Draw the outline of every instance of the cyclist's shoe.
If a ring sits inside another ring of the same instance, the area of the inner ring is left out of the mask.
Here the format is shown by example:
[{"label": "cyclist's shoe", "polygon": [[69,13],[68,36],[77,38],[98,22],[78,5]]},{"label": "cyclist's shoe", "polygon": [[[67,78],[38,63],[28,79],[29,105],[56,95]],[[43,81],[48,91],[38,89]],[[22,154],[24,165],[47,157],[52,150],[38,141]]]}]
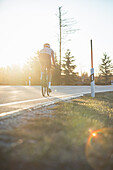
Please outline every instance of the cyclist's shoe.
[{"label": "cyclist's shoe", "polygon": [[50,94],[52,92],[53,91],[49,88],[48,90]]}]

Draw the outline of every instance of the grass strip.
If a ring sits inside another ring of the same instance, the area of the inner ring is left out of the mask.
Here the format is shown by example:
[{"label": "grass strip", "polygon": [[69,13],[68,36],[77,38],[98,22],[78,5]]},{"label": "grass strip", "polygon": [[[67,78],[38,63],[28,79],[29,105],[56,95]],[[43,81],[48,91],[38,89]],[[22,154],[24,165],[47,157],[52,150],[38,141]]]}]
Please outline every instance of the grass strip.
[{"label": "grass strip", "polygon": [[20,127],[9,130],[2,130],[0,133],[0,169],[10,169],[8,170],[17,169],[25,169],[29,170],[33,169],[46,170],[64,170],[93,170],[91,169],[100,170],[113,170],[113,106],[113,91],[108,93],[98,93],[95,98],[91,98],[90,96],[86,96],[66,102],[61,102],[54,107],[47,109],[52,109],[52,113],[51,117],[48,113],[46,117],[40,117],[31,118],[27,123]]}]

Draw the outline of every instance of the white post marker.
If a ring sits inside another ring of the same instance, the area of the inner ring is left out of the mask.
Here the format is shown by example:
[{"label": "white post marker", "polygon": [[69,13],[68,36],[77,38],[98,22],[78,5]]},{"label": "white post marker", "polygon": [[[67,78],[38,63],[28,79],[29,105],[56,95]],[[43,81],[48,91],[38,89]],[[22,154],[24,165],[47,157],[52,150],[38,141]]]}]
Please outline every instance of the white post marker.
[{"label": "white post marker", "polygon": [[29,86],[31,86],[31,77],[29,77]]},{"label": "white post marker", "polygon": [[94,78],[94,74],[93,61],[93,54],[92,43],[92,39],[91,41],[91,97],[95,97],[95,85]]}]

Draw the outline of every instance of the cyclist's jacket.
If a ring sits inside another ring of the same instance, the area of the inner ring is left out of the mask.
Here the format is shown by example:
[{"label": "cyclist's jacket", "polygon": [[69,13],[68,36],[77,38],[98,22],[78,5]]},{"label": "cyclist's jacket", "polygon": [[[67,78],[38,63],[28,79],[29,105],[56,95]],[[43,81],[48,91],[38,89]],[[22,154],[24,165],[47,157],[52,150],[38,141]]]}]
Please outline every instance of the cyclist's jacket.
[{"label": "cyclist's jacket", "polygon": [[45,62],[49,60],[51,61],[51,57],[54,62],[54,52],[51,48],[45,47],[41,50],[40,51],[39,58],[41,63],[42,60],[44,62],[45,59]]},{"label": "cyclist's jacket", "polygon": [[44,56],[45,55],[49,56],[47,55],[49,55],[51,59],[52,55],[54,56],[54,52],[51,48],[45,47],[41,50],[40,51],[40,55]]}]

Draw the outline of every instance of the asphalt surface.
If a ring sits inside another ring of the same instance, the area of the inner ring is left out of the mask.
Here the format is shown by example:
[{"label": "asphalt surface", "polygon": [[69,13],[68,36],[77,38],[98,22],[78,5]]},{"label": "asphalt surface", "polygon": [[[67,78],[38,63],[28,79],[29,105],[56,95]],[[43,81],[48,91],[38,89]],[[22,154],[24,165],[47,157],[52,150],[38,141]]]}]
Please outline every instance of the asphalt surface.
[{"label": "asphalt surface", "polygon": [[[65,99],[70,97],[74,97],[73,98],[78,96],[78,97],[91,92],[91,87],[89,86],[53,86],[52,88],[52,92],[50,97],[43,97],[41,93],[41,87],[39,86],[0,86],[0,115],[2,115],[19,111],[37,106],[43,106],[47,104],[48,103],[52,104],[53,103],[60,100],[61,99]],[[109,91],[113,91],[113,85],[109,86],[95,86],[95,92]]]}]

